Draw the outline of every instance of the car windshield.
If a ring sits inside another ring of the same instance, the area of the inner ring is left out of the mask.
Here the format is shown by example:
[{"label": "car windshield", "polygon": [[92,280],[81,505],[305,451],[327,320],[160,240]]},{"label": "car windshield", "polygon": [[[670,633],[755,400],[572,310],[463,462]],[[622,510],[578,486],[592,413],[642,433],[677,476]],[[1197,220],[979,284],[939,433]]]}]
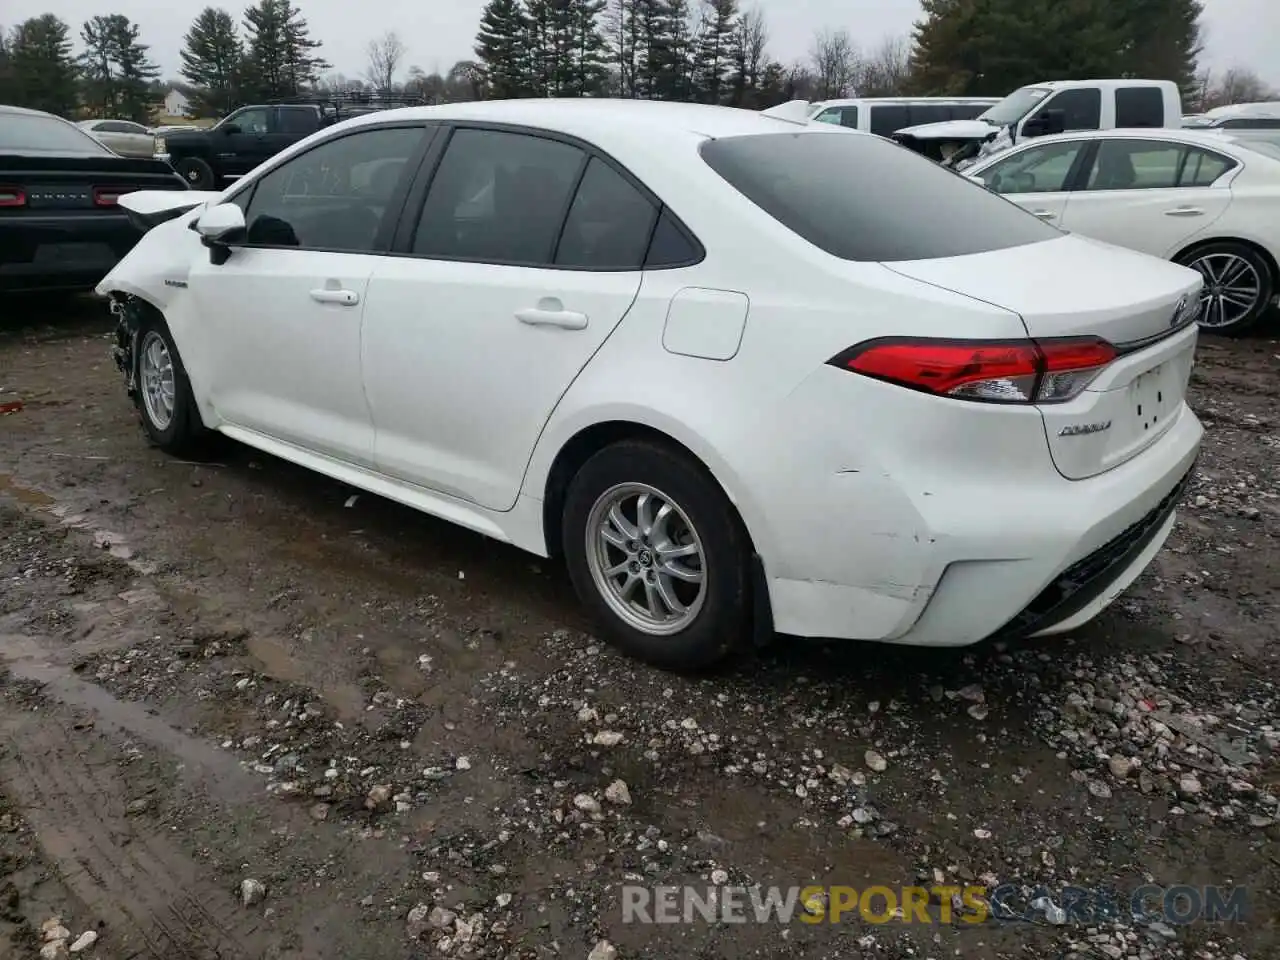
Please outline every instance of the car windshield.
[{"label": "car windshield", "polygon": [[[707,140],[700,149],[703,160],[734,188],[790,230],[829,253],[846,260],[880,262],[907,261],[971,255],[1058,238],[1062,233],[978,184],[883,138],[855,133],[833,134],[816,128],[806,133],[766,134]],[[856,171],[857,182],[849,182],[850,171]]]},{"label": "car windshield", "polygon": [[74,125],[50,116],[16,113],[6,113],[0,116],[0,152],[67,154],[99,154],[112,155],[110,151],[91,136]]},{"label": "car windshield", "polygon": [[981,114],[978,118],[994,125],[1004,126],[1018,121],[1036,105],[1047,97],[1051,91],[1047,88],[1023,87],[1013,92]]}]

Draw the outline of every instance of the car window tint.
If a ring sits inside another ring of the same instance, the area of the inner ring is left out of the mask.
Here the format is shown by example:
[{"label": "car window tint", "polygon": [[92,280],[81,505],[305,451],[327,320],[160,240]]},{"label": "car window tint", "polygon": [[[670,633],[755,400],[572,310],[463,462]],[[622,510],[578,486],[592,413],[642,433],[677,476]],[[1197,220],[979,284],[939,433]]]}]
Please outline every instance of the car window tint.
[{"label": "car window tint", "polygon": [[696,262],[702,258],[702,251],[681,228],[669,211],[663,210],[655,228],[645,259],[645,268],[650,269],[688,265]]},{"label": "car window tint", "polygon": [[1000,194],[1058,192],[1067,189],[1068,177],[1077,158],[1086,145],[1082,140],[1071,142],[1044,144],[1029,148],[994,164],[979,175],[988,188]]},{"label": "car window tint", "polygon": [[377,234],[407,161],[424,136],[422,127],[367,130],[334,139],[291,159],[259,179],[246,210],[247,240],[249,244],[358,252],[372,252]]},{"label": "car window tint", "polygon": [[1158,87],[1123,87],[1115,90],[1116,128],[1140,128],[1147,127],[1158,128],[1163,126],[1164,112],[1163,93]]},{"label": "car window tint", "polygon": [[869,108],[870,114],[869,131],[874,134],[887,137],[897,130],[904,128],[910,124],[909,112],[906,106],[883,104],[878,104]]},{"label": "car window tint", "polygon": [[416,230],[412,251],[422,256],[548,266],[586,155],[577,147],[558,141],[529,135],[489,130],[461,129],[454,132],[429,189]]},{"label": "car window tint", "polygon": [[846,127],[857,129],[859,109],[857,106],[845,106],[840,109],[839,124]]},{"label": "car window tint", "polygon": [[1177,186],[1179,166],[1184,148],[1178,144],[1157,141],[1104,139],[1099,142],[1098,150],[1086,182],[1086,190],[1117,190],[1171,188]]},{"label": "car window tint", "polygon": [[600,269],[641,270],[658,211],[655,205],[609,164],[593,157],[589,162],[571,206],[558,245],[554,262],[558,266]]},{"label": "car window tint", "polygon": [[227,123],[233,124],[238,127],[240,132],[246,134],[266,134],[269,130],[269,120],[270,108],[263,107],[246,109],[228,118]]},{"label": "car window tint", "polygon": [[1101,91],[1095,88],[1080,88],[1061,91],[1039,106],[1034,112],[1035,117],[1048,110],[1060,110],[1063,114],[1065,131],[1099,129],[1101,121]]},{"label": "car window tint", "polygon": [[1219,125],[1223,128],[1232,129],[1280,129],[1280,117],[1246,117],[1226,120]]},{"label": "car window tint", "polygon": [[279,110],[279,121],[282,132],[289,133],[312,133],[320,127],[314,110],[310,108],[282,107]]},{"label": "car window tint", "polygon": [[1188,148],[1187,153],[1178,182],[1179,186],[1201,187],[1210,185],[1235,166],[1235,160],[1207,150]]},{"label": "car window tint", "polygon": [[128,128],[125,124],[113,121],[104,121],[95,125],[94,128],[97,132],[108,133],[121,133],[128,132]]},{"label": "car window tint", "polygon": [[[877,137],[845,136],[813,129],[799,133],[747,135],[706,141],[699,150],[705,162],[741,194],[799,236],[836,257],[858,261],[896,261],[963,256],[1058,238],[1061,233],[973,182],[917,154]],[[856,171],[860,183],[871,185],[871,189],[832,189],[846,182],[850,170]]]},{"label": "car window tint", "polygon": [[951,110],[947,105],[931,104],[915,104],[908,107],[908,120],[907,125],[913,126],[946,121],[951,119]]}]

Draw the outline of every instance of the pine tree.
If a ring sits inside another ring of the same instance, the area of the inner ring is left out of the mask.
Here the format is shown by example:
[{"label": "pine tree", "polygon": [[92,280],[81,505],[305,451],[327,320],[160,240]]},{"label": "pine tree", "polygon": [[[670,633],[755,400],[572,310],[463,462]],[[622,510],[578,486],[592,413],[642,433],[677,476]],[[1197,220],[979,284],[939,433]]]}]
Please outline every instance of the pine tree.
[{"label": "pine tree", "polygon": [[526,47],[528,20],[521,0],[489,0],[482,13],[474,50],[485,76],[490,95],[497,99],[511,99],[530,95],[530,69]]},{"label": "pine tree", "polygon": [[29,19],[15,27],[8,43],[8,50],[12,103],[64,116],[70,116],[77,106],[77,69],[72,53],[69,26],[53,14],[46,14]]},{"label": "pine tree", "polygon": [[237,104],[237,89],[243,53],[243,47],[232,15],[223,9],[206,7],[197,17],[185,37],[185,46],[181,53],[182,63],[181,74],[196,87],[193,106],[197,116],[209,115],[220,116],[230,112]]},{"label": "pine tree", "polygon": [[118,75],[118,102],[116,116],[144,124],[149,123],[154,112],[155,98],[152,91],[152,85],[159,77],[159,68],[148,56],[149,46],[140,42],[138,26],[122,15],[112,15],[112,31],[111,36],[115,65]]},{"label": "pine tree", "polygon": [[1122,56],[1127,73],[1132,76],[1175,80],[1186,96],[1192,95],[1197,86],[1197,63],[1201,48],[1201,33],[1200,18],[1204,9],[1201,0],[1123,0],[1110,8],[1118,21],[1118,28],[1130,40]]},{"label": "pine tree", "polygon": [[83,79],[86,104],[96,116],[115,117],[119,100],[119,90],[115,70],[114,31],[111,15],[98,15],[91,18],[82,25],[80,37],[85,48],[79,59]]},{"label": "pine tree", "polygon": [[700,38],[698,43],[697,70],[694,80],[699,99],[707,103],[718,104],[732,98],[733,91],[730,82],[730,75],[734,65],[735,41],[737,35],[739,16],[737,0],[709,0]]},{"label": "pine tree", "polygon": [[311,52],[321,47],[320,42],[310,39],[308,27],[299,10],[288,0],[259,0],[258,4],[246,9],[244,24],[248,41],[244,65],[242,94],[249,99],[268,100],[297,96],[306,87],[316,83],[320,73],[331,65]]},{"label": "pine tree", "polygon": [[609,79],[609,48],[602,29],[602,20],[606,7],[606,0],[573,0],[571,25],[573,45],[571,74],[566,94],[572,96],[601,96],[607,91]]}]

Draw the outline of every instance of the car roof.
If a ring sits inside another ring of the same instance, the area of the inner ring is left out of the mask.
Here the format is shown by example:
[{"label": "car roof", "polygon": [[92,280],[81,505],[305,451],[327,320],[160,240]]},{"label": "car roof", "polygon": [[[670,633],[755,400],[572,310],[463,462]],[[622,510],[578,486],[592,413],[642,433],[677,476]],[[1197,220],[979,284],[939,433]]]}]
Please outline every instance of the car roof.
[{"label": "car roof", "polygon": [[0,115],[19,115],[45,117],[50,117],[56,119],[61,119],[52,114],[42,111],[17,106],[0,104]]},{"label": "car roof", "polygon": [[813,102],[811,106],[822,106],[871,105],[933,104],[937,105],[954,103],[969,104],[977,104],[988,103],[994,105],[1000,101],[999,97],[939,96],[921,96],[919,97],[887,97],[841,98]]},{"label": "car roof", "polygon": [[582,138],[600,146],[624,144],[634,148],[661,150],[669,146],[672,138],[682,136],[692,142],[733,136],[772,133],[811,133],[852,135],[858,132],[829,125],[813,125],[769,116],[759,111],[700,104],[612,98],[531,99],[478,101],[418,107],[395,108],[353,117],[330,129],[353,129],[360,126],[408,120],[467,121],[525,126]]},{"label": "car roof", "polygon": [[1020,145],[1071,141],[1083,139],[1156,139],[1197,144],[1208,146],[1222,143],[1224,139],[1221,134],[1203,129],[1174,127],[1138,127],[1136,128],[1115,128],[1103,130],[1083,130],[1043,136],[1024,141]]}]

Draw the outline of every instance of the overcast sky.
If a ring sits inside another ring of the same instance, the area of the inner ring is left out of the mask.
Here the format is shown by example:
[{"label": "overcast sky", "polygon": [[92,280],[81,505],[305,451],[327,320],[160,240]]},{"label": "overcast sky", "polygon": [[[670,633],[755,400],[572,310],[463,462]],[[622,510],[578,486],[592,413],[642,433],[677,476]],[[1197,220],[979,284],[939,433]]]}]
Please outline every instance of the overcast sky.
[{"label": "overcast sky", "polygon": [[[480,11],[485,0],[428,0],[416,3],[400,3],[395,0],[296,0],[309,24],[312,37],[323,42],[322,52],[338,72],[357,77],[366,70],[368,39],[385,30],[397,30],[409,50],[405,64],[443,72],[457,59],[470,58]],[[919,11],[918,0],[758,0],[769,22],[771,54],[786,63],[805,57],[815,30],[823,27],[844,28],[863,46],[873,47],[882,36],[907,33]],[[4,0],[2,15],[7,25],[50,11],[69,22],[78,36],[80,23],[94,14],[118,12],[135,21],[167,79],[177,78],[182,39],[192,20],[208,0],[53,0]],[[1205,0],[1206,63],[1217,70],[1236,65],[1252,67],[1269,83],[1280,88],[1280,54],[1276,53],[1280,30],[1280,3],[1275,0]],[[234,12],[241,6],[237,3],[219,3]]]}]

